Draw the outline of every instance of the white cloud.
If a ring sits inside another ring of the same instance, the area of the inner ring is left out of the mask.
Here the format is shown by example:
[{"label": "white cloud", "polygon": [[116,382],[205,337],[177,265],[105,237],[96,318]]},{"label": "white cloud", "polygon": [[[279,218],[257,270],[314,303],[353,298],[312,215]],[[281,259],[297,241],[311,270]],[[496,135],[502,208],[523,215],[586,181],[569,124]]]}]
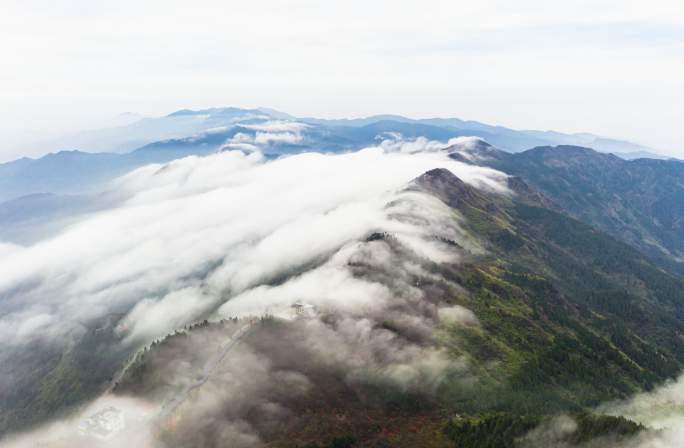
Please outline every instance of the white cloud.
[{"label": "white cloud", "polygon": [[619,415],[642,424],[650,430],[623,444],[627,448],[678,448],[684,445],[684,377],[680,377],[675,381],[669,381],[649,392],[640,393],[629,399],[605,404],[598,408],[597,412],[613,415]]},{"label": "white cloud", "polygon": [[[452,240],[467,248],[479,249],[460,228],[458,214],[436,198],[409,187],[411,180],[435,167],[447,168],[466,182],[505,192],[503,173],[454,161],[443,151],[418,151],[418,147],[437,148],[437,142],[413,142],[408,153],[399,142],[345,154],[306,153],[268,161],[258,152],[227,151],[204,157],[190,157],[165,164],[145,166],[113,182],[111,192],[120,198],[118,205],[83,218],[55,237],[27,247],[9,247],[0,255],[1,339],[0,362],[11,365],[28,342],[43,342],[53,351],[80,339],[91,323],[114,326],[119,339],[109,341],[111,348],[134,351],[140,344],[165,335],[192,322],[207,318],[290,313],[293,302],[303,301],[338,317],[334,327],[318,318],[302,323],[307,344],[320,362],[341,365],[351,381],[390,380],[402,388],[432,392],[449,370],[465,368],[435,348],[426,348],[403,336],[408,333],[428,344],[438,311],[411,279],[431,276],[421,268],[424,262],[457,263],[459,251],[441,241]],[[229,380],[253,388],[258,397],[271,391],[269,366],[264,365],[266,379],[255,378],[256,372],[247,371]],[[252,428],[236,428],[228,433],[252,440],[256,433]],[[392,332],[375,323],[389,319],[402,333]],[[230,402],[222,393],[212,397],[219,408]],[[55,425],[55,434],[68,434],[74,427]],[[384,232],[391,236],[392,241],[365,239]],[[51,438],[52,430],[35,432],[35,438]],[[0,377],[0,383],[11,386],[16,377]],[[233,423],[238,424],[243,407],[239,406]],[[400,257],[391,246],[401,247]]]},{"label": "white cloud", "polygon": [[4,258],[2,257],[7,257],[12,255],[20,250],[21,250],[21,246],[15,244],[3,242],[0,242],[0,259]]},{"label": "white cloud", "polygon": [[453,324],[469,326],[479,326],[479,321],[473,312],[464,307],[458,305],[454,305],[450,307],[444,307],[439,309],[439,320],[448,324]]},{"label": "white cloud", "polygon": [[380,146],[391,152],[398,152],[411,154],[421,152],[437,152],[442,150],[446,147],[443,142],[430,140],[422,136],[412,140],[405,140],[399,133],[389,133],[388,136],[393,137],[382,141]]},{"label": "white cloud", "polygon": [[221,150],[231,150],[254,151],[272,143],[286,143],[293,144],[303,141],[301,131],[309,127],[307,124],[291,121],[283,121],[277,120],[256,124],[250,124],[238,123],[240,127],[256,131],[254,136],[241,132],[236,134],[222,145]]},{"label": "white cloud", "polygon": [[169,334],[189,321],[196,320],[203,312],[207,312],[215,302],[203,292],[201,288],[190,286],[169,293],[160,299],[146,298],[137,303],[124,319],[122,324],[129,329],[126,336],[131,340],[150,340],[160,335]]},{"label": "white cloud", "polygon": [[265,132],[257,132],[254,141],[257,144],[267,144],[272,142],[283,143],[296,143],[302,140],[302,136],[294,133],[284,132],[273,133]]},{"label": "white cloud", "polygon": [[[446,167],[467,182],[501,190],[502,174],[488,169],[468,166],[448,159],[442,152],[409,154],[380,147],[343,155],[301,154],[266,163],[259,153],[225,152],[203,158],[190,157],[163,165],[142,167],[117,181],[114,188],[126,199],[120,207],[98,213],[74,225],[56,237],[25,248],[15,248],[0,260],[0,287],[5,313],[0,320],[0,328],[22,328],[20,333],[8,331],[7,344],[19,343],[31,333],[53,335],[55,331],[66,332],[75,321],[83,322],[113,311],[128,312],[136,335],[149,338],[170,331],[169,325],[181,325],[227,300],[331,254],[378,228],[397,232],[402,241],[422,255],[439,259],[441,251],[419,239],[421,234],[411,224],[390,220],[385,205],[412,179],[433,167]],[[409,210],[425,206],[436,218],[424,231],[442,228],[437,201],[415,198],[398,205]],[[345,281],[344,274],[329,277],[331,290],[335,290],[334,280]],[[305,276],[296,286],[306,288]],[[167,324],[157,323],[165,317]]]}]

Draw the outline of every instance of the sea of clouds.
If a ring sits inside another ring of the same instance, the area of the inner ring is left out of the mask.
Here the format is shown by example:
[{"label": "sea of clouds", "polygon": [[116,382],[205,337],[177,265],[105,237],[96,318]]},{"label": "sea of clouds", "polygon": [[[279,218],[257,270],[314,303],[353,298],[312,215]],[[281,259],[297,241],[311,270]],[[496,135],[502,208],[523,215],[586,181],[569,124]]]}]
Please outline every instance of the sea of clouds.
[{"label": "sea of clouds", "polygon": [[[79,217],[57,234],[28,246],[0,242],[0,363],[18,368],[1,370],[0,384],[9,388],[21,366],[15,356],[30,344],[68,345],[84,335],[86,326],[109,315],[117,315],[119,338],[112,342],[132,351],[195,320],[280,314],[298,301],[341,313],[334,326],[316,318],[301,323],[301,344],[317,364],[342,367],[351,381],[369,369],[405,388],[433,390],[447,370],[465,371],[465,367],[429,345],[410,343],[374,325],[376,318],[390,319],[427,341],[437,322],[447,325],[478,325],[477,317],[464,307],[426,305],[422,292],[411,284],[413,277],[428,275],[414,259],[396,256],[385,243],[366,240],[371,233],[386,232],[415,257],[437,263],[457,263],[459,254],[439,241],[455,241],[467,253],[483,249],[461,229],[459,216],[435,197],[409,187],[411,181],[432,168],[445,168],[473,187],[508,195],[503,173],[450,160],[442,148],[459,144],[466,153],[476,141],[463,137],[444,144],[421,138],[409,141],[392,136],[377,146],[346,154],[305,153],[267,161],[257,147],[266,140],[297,141],[301,128],[274,124],[256,130],[255,136],[236,136],[219,153],[204,157],[188,157],[160,165],[147,165],[113,181],[107,193],[107,208]],[[289,390],[305,390],[309,380],[299,372],[273,372],[269,360],[245,348],[237,349],[231,364],[204,388],[194,408],[198,424],[211,420],[230,403],[234,424],[222,425],[216,437],[231,441],[232,446],[259,446],[259,432],[240,417],[257,400],[278,419],[288,413],[267,399],[269,395],[284,393],[274,385],[283,384]],[[625,402],[607,404],[598,411],[635,419],[659,430],[629,441],[627,447],[666,448],[681,446],[684,403],[681,380]],[[37,440],[69,440],[76,446],[88,446],[89,440],[72,437],[80,418],[112,403],[142,421],[160,405],[106,394],[76,414],[4,442],[11,447],[34,446]],[[525,443],[556,440],[574,427],[571,419],[563,417],[529,435]],[[154,428],[145,422],[110,443],[111,447],[152,442]],[[166,379],[182,383],[192,375],[175,373]],[[360,275],[351,266],[362,266],[374,275]],[[614,441],[602,440],[590,446],[615,446]],[[187,350],[199,350],[203,345],[194,343]],[[404,291],[398,302],[396,290]],[[243,391],[238,400],[232,392]]]},{"label": "sea of clouds", "polygon": [[[314,319],[305,333],[311,341],[329,340],[317,355],[323,360],[333,347],[352,376],[356,369],[372,366],[402,384],[430,387],[449,364],[443,354],[395,339],[387,332],[375,330],[367,314],[391,309],[394,285],[421,271],[419,265],[394,258],[383,244],[363,241],[373,232],[387,232],[416,257],[437,262],[457,262],[458,255],[439,239],[454,241],[473,252],[482,249],[462,231],[452,210],[433,196],[409,187],[411,181],[432,168],[445,168],[475,187],[508,195],[503,173],[454,161],[439,149],[449,145],[422,139],[407,141],[392,138],[373,147],[346,154],[303,153],[268,161],[256,147],[268,134],[284,139],[296,138],[298,129],[268,127],[238,150],[230,147],[208,157],[188,157],[164,164],[144,166],[112,182],[107,194],[112,206],[80,217],[56,235],[27,246],[0,243],[0,339],[0,363],[14,368],[0,369],[2,385],[11,387],[22,367],[18,356],[26,346],[38,344],[66,349],[106,316],[115,316],[119,338],[112,342],[130,351],[200,319],[277,314],[299,300],[323,309],[334,309],[346,316],[333,329]],[[418,332],[427,333],[432,320],[395,310],[397,319]],[[27,434],[14,443],[26,443],[73,426],[60,421],[38,433]],[[452,308],[441,313],[447,320],[477,322],[468,310]],[[350,263],[369,265],[384,279],[363,278],[349,269]],[[420,292],[406,283],[407,303],[419,303]]]},{"label": "sea of clouds", "polygon": [[[226,301],[331,253],[373,231],[404,226],[407,241],[412,233],[424,231],[390,220],[385,205],[413,179],[431,168],[445,167],[465,181],[479,187],[502,191],[504,175],[490,169],[464,165],[436,152],[417,152],[413,141],[409,153],[398,142],[343,155],[306,153],[267,162],[259,152],[228,151],[205,157],[189,157],[165,164],[145,166],[117,180],[112,188],[125,199],[112,208],[87,216],[52,238],[24,247],[3,243],[0,252],[0,295],[1,299],[0,336],[9,347],[34,338],[61,338],[75,325],[109,313],[127,313],[133,336],[154,338],[204,314]],[[414,195],[413,202],[438,213],[434,199]]]}]

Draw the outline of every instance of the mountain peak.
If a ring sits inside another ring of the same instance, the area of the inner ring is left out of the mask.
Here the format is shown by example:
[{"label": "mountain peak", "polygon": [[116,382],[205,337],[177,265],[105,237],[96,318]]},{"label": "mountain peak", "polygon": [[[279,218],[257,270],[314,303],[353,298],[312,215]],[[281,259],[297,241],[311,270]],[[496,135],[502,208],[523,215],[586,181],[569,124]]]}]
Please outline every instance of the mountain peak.
[{"label": "mountain peak", "polygon": [[502,151],[481,138],[477,137],[458,137],[450,146],[445,149],[449,154],[450,158],[466,163],[473,164],[483,161],[500,160],[509,154]]},{"label": "mountain peak", "polygon": [[467,185],[461,179],[446,168],[434,168],[424,173],[417,178],[416,178],[415,182],[422,186],[432,188],[436,186],[446,186],[459,188]]},{"label": "mountain peak", "polygon": [[476,190],[447,169],[443,168],[435,168],[426,172],[414,180],[414,183],[418,188],[435,196],[451,207],[458,208],[464,204],[475,205],[480,205],[484,200]]}]

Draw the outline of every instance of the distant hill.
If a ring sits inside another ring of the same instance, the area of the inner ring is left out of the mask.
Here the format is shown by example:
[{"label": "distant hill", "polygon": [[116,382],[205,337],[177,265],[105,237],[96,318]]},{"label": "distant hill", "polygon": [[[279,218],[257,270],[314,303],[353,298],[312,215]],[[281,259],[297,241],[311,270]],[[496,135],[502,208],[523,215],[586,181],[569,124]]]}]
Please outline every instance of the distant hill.
[{"label": "distant hill", "polygon": [[[124,126],[88,131],[41,144],[50,154],[37,159],[22,159],[0,165],[0,202],[26,195],[42,193],[63,194],[82,194],[100,190],[108,180],[147,163],[162,163],[176,158],[213,152],[232,142],[232,138],[246,136],[252,148],[259,148],[271,157],[306,151],[338,152],[354,150],[379,143],[383,138],[414,138],[421,137],[441,141],[460,136],[477,136],[506,151],[517,152],[537,146],[568,144],[588,146],[602,152],[615,152],[625,158],[646,157],[660,158],[651,149],[625,141],[608,139],[590,134],[565,134],[548,131],[522,131],[452,118],[412,119],[396,115],[379,115],[365,118],[332,120],[312,118],[297,118],[285,113],[267,108],[249,109],[227,107],[199,110],[183,109],[162,117],[140,119]],[[288,127],[298,129],[295,133],[288,131]]]},{"label": "distant hill", "polygon": [[0,202],[16,199],[24,196],[38,194],[90,194],[100,192],[113,179],[143,165],[154,163],[161,163],[192,154],[202,155],[201,148],[193,148],[192,152],[174,151],[147,151],[143,150],[125,154],[105,153],[90,153],[73,150],[49,154],[37,159],[24,158],[11,162],[0,164]]},{"label": "distant hill", "polygon": [[0,203],[0,241],[9,242],[25,245],[30,244],[52,235],[78,219],[85,213],[93,212],[112,204],[112,199],[101,195],[96,196],[78,195],[58,195],[47,193],[40,193],[26,196]]},{"label": "distant hill", "polygon": [[491,125],[475,121],[468,121],[455,118],[439,118],[413,119],[395,115],[378,115],[369,117],[354,119],[333,119],[301,118],[303,122],[325,125],[352,127],[360,127],[382,122],[389,122],[421,124],[442,128],[447,131],[455,132],[459,135],[477,136],[502,149],[511,152],[519,152],[537,146],[566,144],[588,146],[602,152],[609,152],[619,154],[628,153],[647,155],[655,157],[663,157],[656,154],[653,149],[627,141],[608,138],[587,133],[568,134],[552,131],[522,130],[515,130],[501,126]]},{"label": "distant hill", "polygon": [[244,109],[227,107],[201,110],[180,110],[162,117],[145,117],[124,125],[108,128],[88,130],[54,140],[43,142],[41,146],[52,152],[68,149],[76,149],[87,152],[103,152],[126,153],[155,141],[186,137],[203,132],[215,127],[228,125],[233,123],[237,120],[243,120],[256,117],[271,117],[257,109]]},{"label": "distant hill", "polygon": [[72,149],[88,152],[106,152],[125,153],[154,142],[187,138],[218,128],[231,126],[251,120],[274,120],[297,121],[325,128],[362,128],[384,122],[393,122],[395,130],[401,128],[400,124],[426,125],[442,129],[442,133],[458,135],[478,136],[507,151],[518,152],[537,146],[552,145],[575,145],[591,147],[601,152],[612,152],[617,154],[630,153],[660,157],[653,149],[627,141],[603,137],[587,133],[567,134],[553,131],[519,130],[455,118],[432,118],[416,119],[390,114],[377,115],[363,118],[337,119],[323,119],[311,117],[296,117],[286,113],[268,108],[246,109],[230,107],[194,110],[182,109],[161,117],[145,117],[122,126],[85,131],[58,139],[41,143],[42,147],[51,152]]}]

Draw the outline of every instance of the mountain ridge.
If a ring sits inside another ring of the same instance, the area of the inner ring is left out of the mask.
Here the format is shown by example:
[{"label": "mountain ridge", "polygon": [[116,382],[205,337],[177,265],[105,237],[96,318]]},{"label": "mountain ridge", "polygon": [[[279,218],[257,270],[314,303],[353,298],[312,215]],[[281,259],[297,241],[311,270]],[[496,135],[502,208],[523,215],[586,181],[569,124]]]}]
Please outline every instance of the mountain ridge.
[{"label": "mountain ridge", "polygon": [[[414,338],[429,347],[434,344],[447,350],[454,359],[467,359],[474,379],[469,390],[449,376],[440,380],[436,395],[418,390],[395,390],[390,382],[375,382],[373,374],[342,382],[338,378],[350,378],[312,356],[303,329],[313,323],[305,319],[289,321],[266,317],[244,342],[246,348],[270,360],[275,368],[304,375],[312,386],[297,398],[276,393],[278,406],[291,410],[292,416],[285,425],[265,425],[251,419],[262,414],[249,402],[225,408],[230,419],[245,414],[257,437],[274,446],[322,446],[344,438],[368,447],[387,439],[384,427],[393,428],[393,446],[451,446],[466,443],[469,432],[490,419],[530,419],[534,421],[557,412],[585,412],[603,401],[627,396],[677,375],[684,362],[684,354],[678,346],[684,327],[673,315],[684,316],[681,298],[684,281],[650,264],[636,250],[560,212],[550,210],[528,198],[503,196],[470,187],[448,170],[435,167],[413,180],[408,187],[434,195],[464,218],[462,225],[486,245],[487,253],[468,255],[458,264],[422,264],[427,273],[410,279],[424,294],[425,303],[400,309],[410,313],[429,304],[471,309],[476,320],[464,325],[453,325],[434,317],[436,337],[412,333],[393,312],[372,324],[373,331],[387,332],[398,338]],[[194,356],[181,347],[197,338],[203,340],[229,323],[205,323],[184,334],[173,335],[138,356],[114,393],[125,395],[133,391],[144,396],[163,396],[174,391],[167,356]],[[213,419],[193,419],[193,400],[177,416],[179,423],[169,435],[174,443],[215,447]],[[411,257],[392,234],[377,234],[364,243],[380,245],[399,255]],[[357,276],[379,276],[369,265],[353,265]],[[343,318],[323,312],[322,321],[333,327]],[[513,177],[514,190],[529,191],[522,180]],[[642,280],[644,290],[628,292],[628,286]],[[488,434],[493,437],[504,429],[490,428]],[[423,431],[407,431],[413,425],[423,425]],[[223,367],[233,373],[237,365]]]},{"label": "mountain ridge", "polygon": [[[395,115],[377,115],[365,118],[332,120],[294,117],[288,114],[268,108],[244,109],[231,107],[195,110],[182,109],[161,117],[147,117],[124,126],[83,132],[71,139],[66,138],[56,142],[42,144],[59,150],[34,159],[24,158],[0,164],[0,202],[35,193],[78,194],[101,188],[102,182],[145,164],[166,162],[174,158],[211,153],[230,143],[236,135],[247,134],[253,147],[258,133],[262,134],[262,141],[256,145],[269,156],[308,151],[338,152],[355,150],[377,144],[384,138],[401,136],[408,139],[422,137],[439,141],[462,136],[474,136],[482,138],[495,146],[515,152],[552,142],[579,141],[587,144],[595,143],[595,149],[610,151],[616,147],[602,143],[616,141],[584,133],[566,134],[548,131],[522,131],[454,118],[413,119]],[[618,140],[625,147],[619,148],[626,154],[647,155],[651,149]],[[299,125],[300,133],[278,130],[285,128]],[[27,179],[40,178],[42,184],[32,184]],[[269,123],[277,123],[271,132],[264,126]],[[66,171],[70,172],[68,176],[61,175]],[[102,162],[108,160],[109,168]]]},{"label": "mountain ridge", "polygon": [[485,151],[479,149],[466,153],[455,151],[451,157],[464,162],[482,164],[523,178],[570,214],[613,235],[652,256],[679,270],[684,253],[684,242],[682,225],[684,213],[680,204],[684,194],[684,163],[677,160],[638,159],[626,161],[611,154],[600,153],[588,148],[569,146],[545,146],[514,154],[490,148]]}]

